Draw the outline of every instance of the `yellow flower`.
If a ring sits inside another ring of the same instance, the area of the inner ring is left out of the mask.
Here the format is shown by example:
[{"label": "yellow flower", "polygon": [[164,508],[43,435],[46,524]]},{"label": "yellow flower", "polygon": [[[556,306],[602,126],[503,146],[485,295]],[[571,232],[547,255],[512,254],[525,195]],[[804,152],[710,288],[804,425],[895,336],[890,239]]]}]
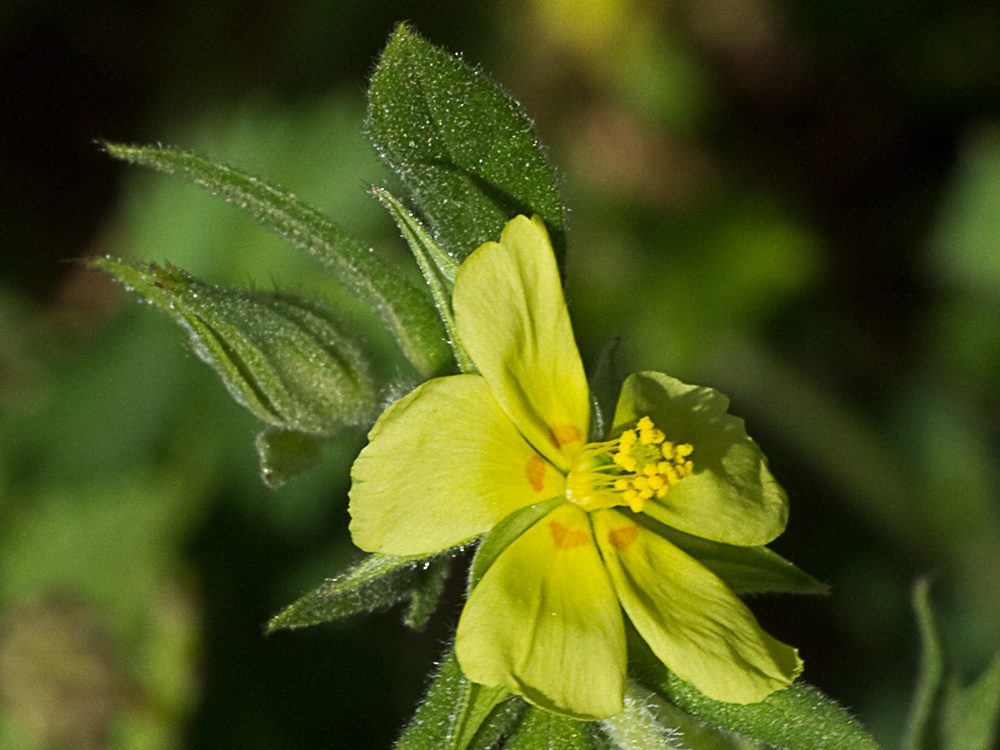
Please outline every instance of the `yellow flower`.
[{"label": "yellow flower", "polygon": [[591,435],[591,397],[573,334],[550,241],[541,219],[519,216],[506,225],[499,242],[484,243],[459,268],[452,297],[457,333],[479,372],[432,379],[385,409],[352,469],[351,530],[355,543],[364,550],[403,555],[432,553],[465,543],[489,531],[490,556],[478,572],[458,625],[455,648],[463,672],[476,683],[504,686],[540,707],[582,719],[606,718],[621,711],[627,659],[625,615],[664,665],[712,699],[737,703],[754,703],[791,684],[803,666],[794,649],[771,638],[716,573],[682,548],[692,536],[720,545],[754,548],[772,541],[786,527],[787,501],[739,418],[727,415],[728,399],[712,389],[688,385],[657,372],[634,373],[624,383],[608,437]]}]

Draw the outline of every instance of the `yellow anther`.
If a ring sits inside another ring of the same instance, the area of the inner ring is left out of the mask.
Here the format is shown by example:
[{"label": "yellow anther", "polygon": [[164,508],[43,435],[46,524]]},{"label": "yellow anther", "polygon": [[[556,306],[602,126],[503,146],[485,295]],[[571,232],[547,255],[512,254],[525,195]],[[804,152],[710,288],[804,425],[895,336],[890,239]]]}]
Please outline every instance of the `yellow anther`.
[{"label": "yellow anther", "polygon": [[664,433],[658,429],[653,428],[640,431],[640,442],[645,445],[658,444],[663,443],[665,439]]},{"label": "yellow anther", "polygon": [[624,431],[617,438],[604,442],[588,444],[578,464],[567,477],[566,489],[567,497],[588,512],[600,509],[626,506],[634,512],[642,512],[647,501],[654,498],[663,498],[676,483],[693,473],[693,463],[688,458],[694,452],[690,444],[676,444],[666,440],[664,433],[655,426],[651,418],[644,417],[638,420],[635,427]]}]

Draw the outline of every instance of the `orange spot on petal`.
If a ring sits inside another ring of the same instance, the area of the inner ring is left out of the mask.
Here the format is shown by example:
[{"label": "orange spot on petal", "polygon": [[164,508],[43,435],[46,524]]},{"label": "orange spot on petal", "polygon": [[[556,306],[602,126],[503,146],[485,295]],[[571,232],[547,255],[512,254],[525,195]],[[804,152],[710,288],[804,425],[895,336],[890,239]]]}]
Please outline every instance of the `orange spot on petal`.
[{"label": "orange spot on petal", "polygon": [[619,550],[624,550],[633,544],[639,533],[638,526],[627,526],[611,530],[608,535],[608,539],[612,546]]},{"label": "orange spot on petal", "polygon": [[574,425],[570,424],[556,425],[550,428],[550,438],[554,445],[559,448],[582,439],[582,433],[580,429]]},{"label": "orange spot on petal", "polygon": [[525,470],[527,478],[532,488],[536,492],[541,492],[544,486],[546,463],[542,457],[536,454],[531,457],[527,462]]},{"label": "orange spot on petal", "polygon": [[558,521],[554,520],[550,522],[550,531],[557,548],[564,549],[570,549],[581,546],[587,543],[588,539],[588,535],[585,531],[569,529]]}]

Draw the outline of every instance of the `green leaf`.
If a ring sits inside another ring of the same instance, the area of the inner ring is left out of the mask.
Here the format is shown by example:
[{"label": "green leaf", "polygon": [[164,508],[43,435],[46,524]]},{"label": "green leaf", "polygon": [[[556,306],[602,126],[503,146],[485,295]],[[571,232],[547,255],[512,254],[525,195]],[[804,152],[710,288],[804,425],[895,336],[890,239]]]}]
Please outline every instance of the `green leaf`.
[{"label": "green leaf", "polygon": [[475,366],[459,339],[452,308],[451,299],[459,264],[445,252],[414,216],[394,197],[386,190],[376,187],[373,192],[390,212],[417,261],[448,334],[450,344],[462,372],[476,372]]},{"label": "green leaf", "polygon": [[286,293],[236,290],[209,285],[170,265],[164,268],[154,264],[143,270],[110,258],[96,258],[90,264],[105,271],[167,313],[189,333],[192,348],[201,359],[214,368],[233,397],[263,421],[280,429],[326,438],[334,436],[346,425],[364,424],[373,419],[376,407],[374,387],[366,358],[359,345],[346,334],[331,311],[324,305]]},{"label": "green leaf", "polygon": [[519,696],[510,695],[493,709],[477,731],[465,750],[497,750],[505,745],[501,744],[502,739],[508,737],[523,718],[529,707]]},{"label": "green leaf", "polygon": [[725,582],[733,592],[740,595],[764,593],[828,594],[828,587],[799,569],[776,553],[763,546],[744,547],[715,542],[681,532],[657,521],[645,514],[637,514],[635,520],[654,531],[694,558]]},{"label": "green leaf", "polygon": [[421,39],[402,24],[395,31],[378,64],[369,89],[368,135],[384,161],[397,172],[443,247],[453,257],[461,261],[481,244],[499,237],[505,224],[516,215],[540,215],[547,225],[559,258],[564,254],[564,210],[560,201],[555,176],[546,160],[532,125],[516,103],[482,72]]},{"label": "green leaf", "polygon": [[949,680],[944,692],[941,728],[943,750],[989,750],[994,747],[1000,715],[1000,653],[998,653],[979,679],[967,688],[960,687],[955,679]]},{"label": "green leaf", "polygon": [[435,610],[444,591],[444,587],[451,570],[451,558],[447,556],[442,556],[425,563],[425,573],[418,576],[414,586],[410,593],[411,601],[403,623],[415,630],[422,630]]},{"label": "green leaf", "polygon": [[921,655],[916,687],[902,743],[903,750],[923,750],[931,746],[932,726],[933,719],[938,706],[944,670],[942,646],[935,624],[929,598],[929,581],[921,578],[914,586],[912,594],[912,602],[916,614],[921,643]]},{"label": "green leaf", "polygon": [[555,508],[566,501],[563,496],[557,496],[545,501],[532,505],[509,514],[494,526],[492,530],[483,537],[472,563],[467,590],[470,594],[499,555],[516,539],[522,535],[525,531]]},{"label": "green leaf", "polygon": [[452,650],[442,663],[425,698],[396,745],[396,750],[465,750],[472,747],[481,750],[493,747],[498,739],[509,731],[521,716],[525,704],[518,699],[508,697],[507,691],[502,688],[488,688],[471,682],[463,675]]},{"label": "green leaf", "polygon": [[387,608],[399,602],[413,597],[414,589],[420,585],[419,578],[424,571],[432,566],[431,558],[423,556],[396,556],[375,553],[368,556],[341,576],[330,580],[287,607],[269,621],[266,631],[271,632],[282,629],[291,629],[319,624],[357,613]]},{"label": "green leaf", "polygon": [[976,682],[964,689],[953,676],[946,682],[943,678],[945,670],[943,649],[930,601],[930,585],[928,579],[920,579],[914,586],[912,598],[921,640],[921,657],[914,697],[902,744],[903,750],[928,750],[939,747],[945,750],[990,750],[994,745],[1000,713],[1000,652],[995,656],[991,664]]},{"label": "green leaf", "polygon": [[588,723],[575,720],[535,707],[530,707],[524,720],[505,746],[505,750],[596,750],[599,746],[595,740],[592,729]]},{"label": "green leaf", "polygon": [[266,228],[313,255],[357,297],[376,311],[407,357],[422,375],[429,378],[451,370],[451,358],[431,302],[422,291],[412,285],[336,224],[312,207],[279,188],[241,171],[188,152],[168,148],[104,143],[103,148],[114,157],[183,177],[246,211]]},{"label": "green leaf", "polygon": [[266,485],[273,488],[279,487],[290,479],[302,474],[317,465],[321,459],[321,446],[326,440],[302,433],[279,429],[269,428],[258,433],[255,442],[259,457],[261,478]]},{"label": "green leaf", "polygon": [[668,670],[650,651],[633,629],[629,628],[630,669],[639,683],[691,716],[737,734],[781,750],[877,750],[878,746],[868,733],[841,707],[814,687],[802,682],[795,682],[789,688],[775,692],[761,703],[742,705],[711,700]]}]

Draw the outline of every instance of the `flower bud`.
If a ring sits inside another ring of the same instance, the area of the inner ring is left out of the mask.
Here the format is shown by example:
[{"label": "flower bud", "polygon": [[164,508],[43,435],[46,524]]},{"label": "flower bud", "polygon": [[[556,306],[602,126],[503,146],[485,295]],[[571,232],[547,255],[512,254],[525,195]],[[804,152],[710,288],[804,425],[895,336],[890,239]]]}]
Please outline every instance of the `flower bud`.
[{"label": "flower bud", "polygon": [[175,266],[150,265],[146,271],[109,258],[98,258],[91,262],[166,312],[188,331],[194,353],[215,369],[234,398],[267,424],[281,429],[321,437],[332,437],[343,425],[360,424],[372,418],[375,403],[374,387],[366,359],[357,343],[347,336],[328,306],[284,292],[246,291],[215,286],[198,280]]}]

